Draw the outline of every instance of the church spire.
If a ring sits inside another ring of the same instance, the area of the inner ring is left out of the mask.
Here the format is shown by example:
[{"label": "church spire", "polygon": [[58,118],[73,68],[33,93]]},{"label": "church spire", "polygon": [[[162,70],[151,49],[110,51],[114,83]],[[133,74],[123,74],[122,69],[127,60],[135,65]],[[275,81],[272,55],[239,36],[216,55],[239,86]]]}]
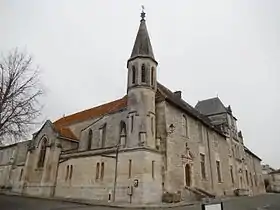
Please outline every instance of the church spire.
[{"label": "church spire", "polygon": [[144,8],[142,5],[142,8],[140,24],[136,38],[132,52],[128,62],[133,59],[139,57],[145,58],[149,58],[156,62],[157,63],[154,57],[154,56],[150,40],[147,29],[146,25]]}]

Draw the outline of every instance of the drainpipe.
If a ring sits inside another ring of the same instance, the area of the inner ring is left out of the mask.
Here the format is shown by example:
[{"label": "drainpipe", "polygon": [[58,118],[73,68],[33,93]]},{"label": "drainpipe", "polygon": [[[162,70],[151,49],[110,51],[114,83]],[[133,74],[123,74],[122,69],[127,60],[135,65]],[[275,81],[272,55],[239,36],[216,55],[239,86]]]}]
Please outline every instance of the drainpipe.
[{"label": "drainpipe", "polygon": [[213,192],[214,190],[213,175],[212,164],[211,159],[212,161],[211,156],[210,142],[209,139],[209,133],[207,130],[207,144],[208,148],[209,160],[210,171],[211,177],[211,185]]}]

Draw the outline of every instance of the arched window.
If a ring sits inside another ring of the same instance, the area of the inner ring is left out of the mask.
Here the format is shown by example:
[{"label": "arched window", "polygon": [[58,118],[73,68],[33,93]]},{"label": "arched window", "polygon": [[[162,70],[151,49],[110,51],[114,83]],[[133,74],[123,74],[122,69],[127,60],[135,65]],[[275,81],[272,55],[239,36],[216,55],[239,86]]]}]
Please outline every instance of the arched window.
[{"label": "arched window", "polygon": [[73,169],[73,165],[70,165],[70,170],[69,177],[70,181],[72,179]]},{"label": "arched window", "polygon": [[66,171],[65,182],[68,178],[69,174],[69,165],[67,165]]},{"label": "arched window", "polygon": [[22,179],[23,173],[23,169],[20,170],[19,181],[23,180]]},{"label": "arched window", "polygon": [[101,165],[101,170],[100,179],[103,180],[104,174],[104,162],[102,162]]},{"label": "arched window", "polygon": [[123,146],[127,145],[126,144],[126,138],[127,134],[126,125],[124,121],[121,121],[120,124],[120,144]]},{"label": "arched window", "polygon": [[183,123],[182,121],[183,136],[188,137],[189,137],[188,122],[188,120],[186,116],[184,114],[182,119]]},{"label": "arched window", "polygon": [[154,67],[152,67],[151,72],[151,85],[154,86],[154,78],[155,74],[154,76],[155,71]]},{"label": "arched window", "polygon": [[106,130],[107,124],[105,123],[101,128],[100,126],[99,133],[100,139],[99,140],[101,149],[102,148],[106,147],[105,146],[106,136]]},{"label": "arched window", "polygon": [[99,179],[99,173],[100,167],[100,163],[98,162],[96,166],[96,179]]},{"label": "arched window", "polygon": [[132,84],[135,84],[136,82],[136,70],[135,66],[132,66]]},{"label": "arched window", "polygon": [[185,182],[186,186],[190,186],[191,184],[191,169],[189,164],[186,164],[185,167]]},{"label": "arched window", "polygon": [[142,64],[141,71],[141,81],[145,83],[146,81],[146,69],[144,64]]},{"label": "arched window", "polygon": [[90,150],[92,145],[92,130],[90,129],[88,133],[88,145],[87,149]]},{"label": "arched window", "polygon": [[40,151],[39,156],[39,158],[37,166],[39,167],[43,167],[44,165],[45,158],[46,152],[47,139],[45,138],[44,138],[41,143]]}]

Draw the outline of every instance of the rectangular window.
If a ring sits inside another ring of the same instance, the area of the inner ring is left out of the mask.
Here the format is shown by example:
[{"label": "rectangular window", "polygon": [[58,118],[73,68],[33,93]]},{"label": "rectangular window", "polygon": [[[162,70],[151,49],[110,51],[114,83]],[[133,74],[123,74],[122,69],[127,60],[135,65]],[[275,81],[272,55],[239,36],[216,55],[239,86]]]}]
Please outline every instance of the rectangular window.
[{"label": "rectangular window", "polygon": [[103,180],[104,174],[104,162],[102,162],[101,165],[101,172],[100,179]]},{"label": "rectangular window", "polygon": [[206,179],[206,175],[205,162],[205,155],[204,154],[200,154],[200,159],[201,171],[201,175],[202,179]]},{"label": "rectangular window", "polygon": [[221,183],[222,182],[221,177],[221,172],[220,165],[220,161],[216,161],[217,174],[218,182]]},{"label": "rectangular window", "polygon": [[230,172],[232,184],[234,184],[233,170],[233,166],[231,164],[230,168]]},{"label": "rectangular window", "polygon": [[154,166],[155,168],[154,164],[155,166],[155,161],[152,161],[152,178],[154,179],[155,178],[154,173]]},{"label": "rectangular window", "polygon": [[252,186],[253,186],[253,182],[252,173],[250,172],[251,185]]},{"label": "rectangular window", "polygon": [[133,160],[129,159],[129,169],[128,178],[131,178],[132,165],[132,161]]}]

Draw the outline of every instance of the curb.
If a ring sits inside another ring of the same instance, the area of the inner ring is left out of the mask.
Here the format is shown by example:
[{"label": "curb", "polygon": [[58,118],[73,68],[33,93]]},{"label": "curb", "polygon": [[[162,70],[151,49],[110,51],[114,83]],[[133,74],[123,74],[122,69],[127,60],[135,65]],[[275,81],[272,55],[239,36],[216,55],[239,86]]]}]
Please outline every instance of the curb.
[{"label": "curb", "polygon": [[56,197],[35,196],[29,195],[23,195],[19,193],[7,192],[0,191],[0,195],[13,196],[29,198],[36,199],[41,199],[53,201],[69,202],[72,203],[87,205],[91,206],[117,208],[122,208],[141,209],[149,209],[154,208],[152,209],[159,208],[161,209],[166,208],[182,207],[187,206],[193,206],[193,205],[201,203],[202,202],[183,203],[171,204],[161,205],[157,205],[135,206],[127,204],[124,205],[120,204],[100,203],[89,200],[77,199],[70,198]]}]

